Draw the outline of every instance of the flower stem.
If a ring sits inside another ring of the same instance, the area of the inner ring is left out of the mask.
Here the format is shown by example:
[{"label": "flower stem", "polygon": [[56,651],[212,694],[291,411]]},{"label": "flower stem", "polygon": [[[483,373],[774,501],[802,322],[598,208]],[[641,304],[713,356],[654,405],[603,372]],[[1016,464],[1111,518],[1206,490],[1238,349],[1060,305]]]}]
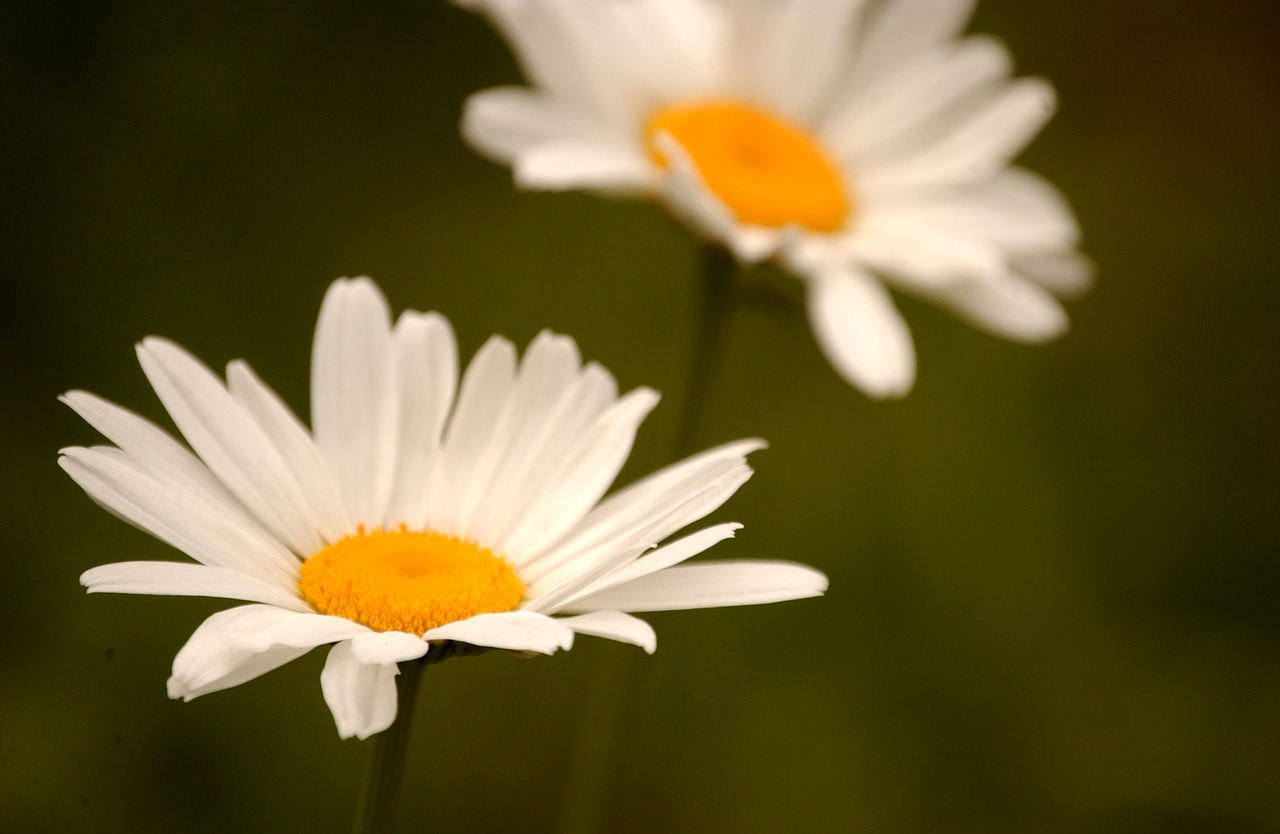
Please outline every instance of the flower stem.
[{"label": "flower stem", "polygon": [[686,456],[696,449],[698,432],[704,414],[708,394],[714,383],[728,316],[738,300],[735,285],[738,274],[738,264],[730,252],[719,245],[704,244],[700,250],[699,301],[699,319],[695,336],[695,342],[675,444],[677,458]]},{"label": "flower stem", "polygon": [[403,777],[414,709],[422,671],[428,658],[401,664],[397,690],[397,708],[396,719],[388,729],[375,736],[373,749],[362,790],[359,798],[354,831],[358,834],[381,834],[390,830]]}]

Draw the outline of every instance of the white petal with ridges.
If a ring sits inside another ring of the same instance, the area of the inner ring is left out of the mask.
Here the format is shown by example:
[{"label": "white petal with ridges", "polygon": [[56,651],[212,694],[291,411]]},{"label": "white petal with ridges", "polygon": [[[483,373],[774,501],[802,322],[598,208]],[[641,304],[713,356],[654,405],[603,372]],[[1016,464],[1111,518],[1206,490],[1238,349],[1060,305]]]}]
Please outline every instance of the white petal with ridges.
[{"label": "white petal with ridges", "polygon": [[299,562],[296,557],[278,541],[260,536],[256,530],[240,523],[236,517],[223,514],[218,506],[209,504],[199,495],[192,495],[117,448],[98,447],[93,449],[72,448],[64,449],[58,463],[93,499],[115,514],[206,565],[226,568],[276,584],[296,583]]},{"label": "white petal with ridges", "polygon": [[83,573],[79,580],[89,593],[114,593],[210,597],[263,603],[299,612],[309,612],[310,608],[295,591],[225,568],[170,562],[146,562],[140,561],[109,564],[93,568]]},{"label": "white petal with ridges", "polygon": [[391,726],[395,719],[397,710],[396,677],[400,672],[395,664],[364,664],[357,659],[350,642],[336,644],[330,651],[321,674],[321,686],[325,701],[332,713],[340,737],[364,739]]},{"label": "white petal with ridges", "polygon": [[433,530],[455,535],[461,510],[462,498],[469,486],[477,461],[492,439],[493,432],[500,420],[515,383],[516,351],[512,344],[504,338],[494,336],[484,344],[469,364],[463,376],[454,410],[448,422],[437,475],[431,484],[428,494],[427,523]]},{"label": "white petal with ridges", "polygon": [[760,604],[818,596],[824,593],[828,583],[824,574],[807,566],[778,562],[735,562],[724,561],[692,565],[682,565],[642,577],[625,585],[612,587],[575,602],[570,609],[577,611],[613,610],[639,612]]},{"label": "white petal with ridges", "polygon": [[507,539],[504,548],[515,559],[520,559],[522,554],[537,553],[558,539],[588,513],[612,483],[629,455],[638,427],[658,401],[657,392],[642,388],[630,392],[604,413],[594,426],[589,429],[549,479],[545,493]]},{"label": "white petal with ridges", "polygon": [[560,469],[563,461],[586,431],[617,398],[617,385],[612,375],[598,364],[588,363],[571,385],[561,392],[558,400],[551,408],[537,437],[512,450],[512,458],[505,463],[502,477],[493,484],[494,490],[476,509],[471,529],[477,540],[488,542],[518,566],[524,560],[507,551],[508,535],[528,515],[528,508],[542,499],[549,478]]},{"label": "white petal with ridges", "polygon": [[272,390],[263,383],[246,363],[238,360],[229,364],[227,374],[228,388],[232,396],[257,423],[282,458],[293,477],[292,486],[305,497],[310,512],[306,520],[328,542],[336,540],[350,529],[337,485],[327,463],[320,454],[310,434],[295,415]]},{"label": "white petal with ridges", "polygon": [[315,441],[336,477],[350,523],[377,526],[382,521],[392,485],[396,452],[398,408],[389,308],[379,289],[367,278],[342,279],[331,285],[322,303],[312,351],[312,422]]},{"label": "white petal with ridges", "polygon": [[140,364],[160,399],[188,442],[214,474],[238,497],[248,510],[301,556],[321,547],[321,539],[310,519],[311,511],[284,459],[260,426],[229,393],[224,385],[204,364],[176,344],[157,337],[148,337],[136,348]]},{"label": "white petal with ridges", "polygon": [[393,342],[399,410],[394,481],[384,523],[390,529],[401,523],[420,528],[426,521],[430,485],[440,463],[440,450],[445,422],[452,406],[458,380],[458,362],[456,341],[449,321],[437,313],[422,314],[410,311],[401,315],[394,329]]}]

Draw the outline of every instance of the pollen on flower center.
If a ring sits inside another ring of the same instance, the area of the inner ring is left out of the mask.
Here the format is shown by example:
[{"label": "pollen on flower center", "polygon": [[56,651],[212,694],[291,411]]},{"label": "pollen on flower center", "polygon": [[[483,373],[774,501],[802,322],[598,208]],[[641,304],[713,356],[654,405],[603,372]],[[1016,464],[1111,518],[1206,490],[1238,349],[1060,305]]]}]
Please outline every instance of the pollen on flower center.
[{"label": "pollen on flower center", "polygon": [[474,543],[432,532],[408,532],[402,525],[398,530],[366,532],[362,525],[357,533],[337,541],[316,552],[302,563],[299,589],[308,603],[318,612],[356,621],[376,631],[402,631],[416,634],[479,614],[511,611],[517,607],[524,595],[523,585],[508,562]]},{"label": "pollen on flower center", "polygon": [[646,128],[646,142],[653,160],[665,168],[668,163],[653,141],[660,131],[671,136],[689,156],[708,188],[744,223],[773,227],[798,224],[816,231],[834,231],[842,227],[852,208],[840,171],[810,134],[760,109],[730,101],[712,101],[663,109],[650,119]]}]

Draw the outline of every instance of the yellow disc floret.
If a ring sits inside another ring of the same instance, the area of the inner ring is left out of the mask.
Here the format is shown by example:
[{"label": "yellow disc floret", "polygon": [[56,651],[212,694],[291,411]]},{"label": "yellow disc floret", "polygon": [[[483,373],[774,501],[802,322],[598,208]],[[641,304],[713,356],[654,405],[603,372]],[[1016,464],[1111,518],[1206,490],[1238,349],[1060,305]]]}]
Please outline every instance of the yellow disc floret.
[{"label": "yellow disc floret", "polygon": [[714,101],[668,108],[658,112],[648,123],[645,135],[652,158],[665,169],[669,163],[653,142],[658,133],[669,134],[688,155],[706,185],[743,223],[771,227],[798,224],[815,231],[831,232],[843,227],[852,207],[842,174],[811,135],[761,109],[736,102]]},{"label": "yellow disc floret", "polygon": [[362,525],[355,534],[338,540],[312,555],[302,564],[299,588],[307,602],[318,612],[356,621],[376,631],[403,631],[419,635],[432,628],[480,614],[515,610],[524,595],[523,585],[508,562],[474,543],[432,532],[411,532],[404,529],[366,532]]}]

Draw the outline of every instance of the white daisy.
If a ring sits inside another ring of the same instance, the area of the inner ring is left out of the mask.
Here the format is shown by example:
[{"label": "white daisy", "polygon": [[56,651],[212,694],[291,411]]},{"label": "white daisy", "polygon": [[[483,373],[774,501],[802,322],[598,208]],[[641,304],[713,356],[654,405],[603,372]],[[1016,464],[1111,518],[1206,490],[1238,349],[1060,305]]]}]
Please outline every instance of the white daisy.
[{"label": "white daisy", "polygon": [[226,384],[178,345],[150,336],[137,347],[142,368],[191,450],[152,423],[89,393],[72,391],[63,400],[116,445],[62,450],[61,465],[95,501],[200,563],[128,562],[92,568],[80,578],[89,591],[218,597],[252,603],[210,615],[176,656],[168,694],[185,700],[243,683],[325,644],[332,644],[320,681],[341,737],[365,737],[389,727],[396,715],[396,663],[422,658],[440,640],[545,655],[571,647],[575,633],[611,638],[655,650],[652,627],[626,612],[763,603],[822,594],[826,577],[809,567],[778,562],[680,563],[733,535],[739,524],[718,524],[660,546],[655,545],[719,507],[751,474],[744,456],[764,444],[747,439],[699,454],[601,499],[628,456],[636,430],[659,397],[646,387],[618,396],[614,378],[596,363],[582,364],[573,339],[544,332],[532,342],[520,363],[510,342],[495,336],[482,347],[458,382],[457,350],[450,325],[440,314],[405,312],[393,326],[386,300],[368,278],[333,283],[322,305],[313,350],[310,432],[242,360],[228,364]]},{"label": "white daisy", "polygon": [[1054,90],[1042,79],[1010,80],[1011,60],[1003,45],[985,36],[959,39],[974,0],[483,0],[457,0],[489,15],[513,46],[533,88],[504,87],[476,93],[466,104],[463,133],[480,152],[512,166],[517,184],[538,189],[583,189],[656,198],[703,236],[728,248],[744,263],[774,259],[807,282],[808,313],[819,344],[842,376],[874,397],[902,396],[913,384],[916,362],[910,333],[883,284],[931,299],[995,334],[1032,343],[1055,337],[1068,326],[1056,297],[1082,291],[1091,281],[1090,263],[1075,250],[1079,232],[1067,204],[1049,183],[1008,163],[1042,127],[1054,108]]}]

